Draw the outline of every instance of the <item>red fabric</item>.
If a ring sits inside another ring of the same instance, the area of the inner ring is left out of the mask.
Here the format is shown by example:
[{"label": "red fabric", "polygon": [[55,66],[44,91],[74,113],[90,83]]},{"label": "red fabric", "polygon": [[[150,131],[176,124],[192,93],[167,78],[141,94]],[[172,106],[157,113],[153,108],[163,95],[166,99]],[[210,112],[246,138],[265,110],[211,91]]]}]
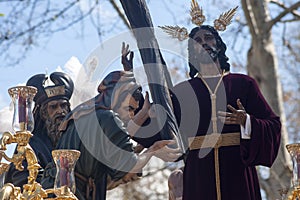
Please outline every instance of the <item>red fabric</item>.
[{"label": "red fabric", "polygon": [[[259,183],[255,166],[262,165],[270,167],[273,163],[277,155],[280,143],[281,133],[281,125],[279,117],[275,115],[265,100],[254,80],[248,76],[240,74],[231,74],[224,76],[223,81],[217,93],[217,111],[222,110],[228,103],[237,109],[236,100],[239,98],[251,118],[251,139],[247,140],[241,139],[241,146],[221,147],[219,151],[220,176],[222,200],[257,200],[261,199]],[[176,117],[180,122],[180,132],[188,137],[192,137],[196,135],[201,135],[210,134],[212,129],[210,122],[211,114],[211,103],[208,91],[200,78],[194,78],[189,81],[181,83],[175,87],[174,92],[179,102],[174,104]],[[190,151],[185,164],[183,182],[184,182],[183,197],[184,200],[193,200],[197,199],[212,200],[217,199],[215,182],[214,153],[213,149],[203,149]],[[218,119],[218,128],[223,134],[240,131],[240,125],[222,125]],[[207,81],[213,90],[219,78],[211,78]],[[197,122],[196,132],[191,131],[194,122],[193,116],[197,116],[198,111],[199,119]],[[184,105],[179,103],[181,98],[184,99]],[[183,116],[190,116],[190,119],[185,120]],[[193,95],[196,96],[197,102],[193,101]],[[190,87],[195,93],[191,94]]]}]

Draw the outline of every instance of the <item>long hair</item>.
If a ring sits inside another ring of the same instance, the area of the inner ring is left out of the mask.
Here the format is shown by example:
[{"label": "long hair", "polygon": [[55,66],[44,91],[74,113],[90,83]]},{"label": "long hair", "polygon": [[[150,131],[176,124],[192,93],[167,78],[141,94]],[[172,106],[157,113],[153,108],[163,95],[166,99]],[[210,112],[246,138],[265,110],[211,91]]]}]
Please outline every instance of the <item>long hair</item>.
[{"label": "long hair", "polygon": [[220,64],[222,70],[229,71],[230,69],[230,65],[228,62],[229,58],[227,57],[225,53],[227,49],[226,45],[218,33],[212,26],[207,25],[203,25],[198,27],[193,28],[189,35],[188,46],[188,55],[190,72],[189,73],[190,77],[192,78],[198,73],[198,69],[192,64],[195,63],[195,52],[193,43],[195,42],[194,39],[195,34],[202,29],[204,29],[210,31],[214,36],[216,40],[217,46],[220,51],[218,54],[218,57]]}]

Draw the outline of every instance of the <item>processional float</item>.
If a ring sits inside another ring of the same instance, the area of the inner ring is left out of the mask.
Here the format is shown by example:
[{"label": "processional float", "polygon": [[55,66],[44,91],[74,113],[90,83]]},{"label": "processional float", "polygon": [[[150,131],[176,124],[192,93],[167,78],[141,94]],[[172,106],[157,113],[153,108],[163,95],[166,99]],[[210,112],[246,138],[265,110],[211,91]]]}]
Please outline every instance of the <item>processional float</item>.
[{"label": "processional float", "polygon": [[[159,83],[161,86],[155,89],[156,85],[149,85],[151,94],[152,94],[154,103],[158,103],[163,106],[168,117],[167,122],[167,126],[163,127],[168,131],[162,131],[162,138],[170,139],[173,136],[165,134],[171,130],[176,134],[178,142],[177,142],[183,153],[185,153],[185,148],[180,134],[178,129],[179,129],[172,111],[172,105],[168,91],[165,89],[172,87],[171,79],[165,62],[160,51],[157,41],[154,34],[154,30],[149,10],[148,9],[145,0],[120,0],[137,41],[140,52],[149,83]],[[300,143],[298,143],[285,145],[291,156],[293,163],[293,174],[290,188],[286,189],[281,189],[280,192],[283,200],[300,200]],[[174,32],[174,27],[172,27],[171,35],[174,34],[180,39],[188,36],[186,29],[179,28]],[[202,19],[201,9],[196,9],[194,17],[198,18],[193,20],[202,22],[205,19]],[[215,26],[219,26],[218,30],[225,30],[223,22],[219,20],[215,20]],[[223,14],[231,20],[231,14],[233,14],[237,8],[237,7]],[[170,27],[162,27],[167,33]],[[192,5],[197,5],[196,1],[192,0]],[[150,62],[153,65],[149,65]]]},{"label": "processional float", "polygon": [[[74,196],[75,191],[74,166],[81,152],[74,150],[54,150],[52,154],[57,167],[57,171],[54,188],[45,190],[36,182],[37,172],[40,167],[37,162],[37,158],[28,143],[34,126],[31,110],[32,101],[36,91],[35,87],[25,86],[10,88],[9,93],[14,103],[14,117],[13,121],[14,133],[7,132],[3,133],[0,143],[0,147],[1,159],[4,158],[15,165],[17,169],[23,170],[22,162],[25,158],[28,163],[28,172],[29,170],[28,183],[23,186],[23,191],[19,188],[10,183],[5,184],[0,191],[0,200],[5,199],[27,200],[28,199],[36,200],[45,199],[63,199],[67,200],[78,199]],[[151,94],[154,102],[163,106],[167,115],[166,124],[161,132],[161,139],[170,139],[176,137],[178,146],[185,154],[185,149],[181,138],[172,108],[170,97],[168,90],[172,85],[169,73],[155,37],[151,18],[145,0],[120,0],[137,41],[147,77],[149,83],[157,83],[155,84],[149,84]],[[288,144],[286,147],[292,158],[293,164],[293,174],[290,188],[282,192],[282,199],[287,200],[300,200],[300,143],[295,144]],[[6,145],[17,142],[17,151],[11,159],[5,154]],[[8,164],[0,162],[0,174],[3,174],[8,168]],[[57,196],[53,198],[48,198],[48,195],[53,193]],[[174,133],[176,135],[169,134]]]},{"label": "processional float", "polygon": [[[39,168],[41,168],[39,164],[36,156],[29,144],[29,140],[33,136],[31,131],[33,131],[34,125],[32,110],[31,111],[33,99],[37,91],[36,87],[26,86],[19,86],[8,89],[8,91],[13,103],[14,107],[13,121],[12,124],[14,132],[4,132],[0,141],[0,155],[1,159],[0,168],[0,174],[4,173],[9,169],[9,164],[1,162],[3,158],[8,161],[14,164],[16,169],[20,171],[24,170],[23,162],[27,161],[27,169],[29,173],[27,180],[27,184],[23,184],[22,188],[14,186],[12,183],[6,183],[0,190],[0,200],[40,200],[44,199],[59,200],[76,200],[77,198],[74,194],[76,189],[74,173],[74,169],[76,162],[80,155],[80,152],[76,150],[53,150],[52,153],[53,159],[56,165],[57,171],[53,189],[43,189],[40,183],[36,182]],[[7,150],[6,146],[13,143],[16,143],[16,151],[11,157],[7,156],[6,151]]]}]

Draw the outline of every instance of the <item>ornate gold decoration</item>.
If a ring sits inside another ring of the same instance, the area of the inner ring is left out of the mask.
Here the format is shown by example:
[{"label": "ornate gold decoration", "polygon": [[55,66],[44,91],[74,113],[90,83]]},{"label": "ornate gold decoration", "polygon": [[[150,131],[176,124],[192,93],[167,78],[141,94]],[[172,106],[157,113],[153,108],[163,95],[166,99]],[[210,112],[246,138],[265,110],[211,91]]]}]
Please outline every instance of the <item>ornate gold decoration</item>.
[{"label": "ornate gold decoration", "polygon": [[[8,132],[4,132],[0,142],[1,157],[14,164],[17,170],[23,171],[24,169],[22,162],[26,159],[28,166],[27,168],[29,172],[28,181],[23,187],[23,194],[19,187],[15,187],[11,184],[5,184],[3,188],[4,188],[3,194],[5,196],[9,195],[7,191],[11,191],[10,195],[10,199],[40,199],[47,196],[45,190],[43,190],[40,184],[35,181],[37,177],[40,166],[38,163],[36,156],[29,144],[29,140],[32,135],[29,131],[22,131],[15,134]],[[17,143],[17,148],[16,146],[17,152],[11,158],[6,155],[4,150],[6,150],[6,144]]]},{"label": "ornate gold decoration", "polygon": [[[9,165],[5,163],[1,163],[2,158],[14,164],[16,169],[21,171],[25,170],[22,161],[26,160],[28,164],[27,168],[29,175],[27,179],[27,184],[22,185],[23,191],[20,187],[16,187],[10,183],[5,184],[0,190],[0,200],[42,200],[47,198],[49,193],[54,193],[54,189],[44,190],[42,187],[36,180],[40,166],[36,156],[29,143],[30,138],[32,137],[31,130],[33,130],[33,120],[31,108],[33,98],[37,91],[36,88],[29,86],[19,86],[8,89],[8,91],[14,103],[14,114],[13,125],[15,133],[8,132],[4,132],[0,140],[0,174],[2,174],[8,170]],[[60,190],[63,196],[49,199],[63,200],[77,200],[76,196],[72,193],[68,187],[63,187],[61,188],[57,188],[56,192]],[[4,153],[7,149],[5,146],[12,143],[17,143],[16,152],[11,158]]]},{"label": "ornate gold decoration", "polygon": [[60,95],[65,95],[65,86],[63,85],[61,86],[59,86],[47,88],[45,90],[46,93],[48,98]]},{"label": "ornate gold decoration", "polygon": [[[223,31],[226,30],[226,26],[230,24],[233,17],[236,13],[238,6],[234,8],[233,8],[222,14],[220,16],[218,19],[214,20],[214,28],[219,31]],[[170,26],[166,25],[164,26],[159,26],[163,31],[174,38],[176,38],[180,41],[187,39],[189,34],[188,33],[187,29],[184,27],[179,27],[178,25],[174,26]],[[200,26],[203,24],[206,19],[205,15],[203,14],[203,10],[199,5],[196,0],[192,0],[191,3],[191,7],[190,12],[191,20],[195,25]]]},{"label": "ornate gold decoration", "polygon": [[177,26],[159,26],[159,28],[160,28],[165,32],[174,38],[176,38],[181,41],[182,41],[188,38],[188,34],[189,36],[187,29],[183,27],[182,28],[176,25]]},{"label": "ornate gold decoration", "polygon": [[13,87],[8,90],[8,92],[12,100],[14,107],[13,123],[13,127],[14,131],[32,131],[34,126],[34,121],[31,109],[32,103],[34,97],[38,90],[34,87],[28,86],[16,86],[18,87]]},{"label": "ornate gold decoration", "polygon": [[31,96],[34,96],[36,94],[37,90],[35,87],[29,86],[15,86],[17,87],[13,87],[8,90],[9,95],[12,97],[13,97],[16,92],[21,94],[19,95],[25,97]]},{"label": "ornate gold decoration", "polygon": [[300,198],[300,176],[299,172],[300,160],[300,143],[293,143],[295,144],[290,144],[286,145],[286,147],[288,151],[291,156],[293,164],[293,174],[291,183],[292,183],[290,188],[287,193],[283,196],[285,200],[299,200]]},{"label": "ornate gold decoration", "polygon": [[233,17],[236,14],[238,7],[237,5],[235,8],[231,9],[224,13],[219,16],[219,18],[214,21],[214,28],[219,31],[223,31],[226,30],[226,26],[228,26],[230,24]]},{"label": "ornate gold decoration", "polygon": [[70,196],[71,192],[75,193],[76,189],[74,173],[75,164],[78,159],[80,155],[80,151],[76,150],[62,149],[58,149],[60,150],[53,150],[52,152],[52,156],[56,165],[57,172],[56,175],[54,186],[54,192],[57,197],[65,197]]},{"label": "ornate gold decoration", "polygon": [[[0,141],[0,148],[1,158],[3,157],[8,161],[13,163],[18,170],[23,171],[24,169],[22,162],[26,159],[28,166],[27,168],[29,172],[28,180],[27,184],[23,185],[23,192],[21,192],[21,188],[17,187],[10,183],[5,184],[0,191],[0,200],[41,200],[45,199],[66,200],[77,200],[76,196],[73,194],[67,186],[61,187],[62,188],[44,190],[40,184],[36,180],[40,166],[34,152],[28,143],[30,138],[32,135],[30,132],[26,131],[24,132],[18,132],[15,134],[8,132],[3,133],[3,135]],[[6,150],[6,144],[17,143],[17,152],[11,158],[6,155],[4,150]],[[0,163],[0,174],[4,173],[8,167],[8,164]],[[60,193],[61,195],[55,198],[47,198],[49,193]],[[74,151],[72,150],[63,150],[66,151]]]},{"label": "ornate gold decoration", "polygon": [[46,190],[47,194],[52,194],[52,193],[56,194],[60,193],[59,194],[56,198],[47,198],[47,200],[77,200],[77,197],[72,192],[69,187],[65,186],[62,186],[62,187],[54,189],[48,189]]},{"label": "ornate gold decoration", "polygon": [[2,174],[8,171],[9,168],[9,164],[5,163],[0,163],[0,174]]},{"label": "ornate gold decoration", "polygon": [[202,8],[200,8],[196,0],[192,0],[191,4],[191,8],[190,13],[192,22],[196,25],[199,26],[201,26],[204,22],[206,18],[205,17],[203,14],[203,12]]},{"label": "ornate gold decoration", "polygon": [[13,163],[18,170],[23,171],[24,169],[22,162],[26,159],[28,163],[28,167],[27,168],[29,172],[28,180],[28,184],[34,184],[35,181],[37,177],[38,171],[40,167],[40,166],[37,161],[35,154],[31,148],[28,144],[29,140],[32,135],[30,132],[18,132],[14,135],[9,132],[4,132],[1,141],[1,145],[0,150],[5,150],[6,148],[6,144],[12,143],[13,142],[18,144],[16,150],[17,148],[17,153],[12,156],[14,157],[10,158],[6,155],[4,151],[1,151],[1,156],[5,158],[8,161]]}]

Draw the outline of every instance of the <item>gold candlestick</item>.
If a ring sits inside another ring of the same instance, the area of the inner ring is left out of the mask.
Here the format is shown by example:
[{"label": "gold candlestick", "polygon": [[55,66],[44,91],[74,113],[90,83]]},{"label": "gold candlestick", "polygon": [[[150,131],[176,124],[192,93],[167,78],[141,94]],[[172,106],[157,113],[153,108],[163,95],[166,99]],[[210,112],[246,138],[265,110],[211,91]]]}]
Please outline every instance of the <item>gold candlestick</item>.
[{"label": "gold candlestick", "polygon": [[[27,184],[23,185],[23,192],[20,187],[16,187],[10,183],[5,184],[0,190],[0,200],[42,200],[47,198],[49,193],[61,194],[54,198],[49,198],[47,199],[66,200],[77,200],[76,196],[72,192],[75,188],[75,181],[70,190],[69,185],[63,185],[59,188],[47,190],[44,190],[40,184],[36,180],[40,166],[38,163],[37,157],[29,144],[29,141],[32,136],[31,131],[33,131],[34,125],[33,115],[31,109],[33,99],[37,91],[36,88],[29,86],[17,86],[9,89],[9,93],[12,99],[14,105],[13,126],[14,133],[4,132],[0,141],[0,162],[3,158],[14,164],[17,170],[23,171],[24,169],[22,163],[25,159],[28,164],[27,168],[29,173]],[[16,150],[18,151],[12,157],[8,157],[5,153],[7,149],[5,146],[12,143],[17,143]],[[80,153],[80,151],[73,155],[73,150],[64,150],[64,152],[72,152],[67,154],[69,163],[73,160],[73,170]],[[2,174],[7,171],[9,165],[5,163],[0,163],[0,174]],[[70,158],[74,155],[74,159]]]},{"label": "gold candlestick", "polygon": [[286,147],[288,151],[291,156],[293,165],[293,174],[291,184],[291,186],[286,195],[284,198],[286,200],[299,200],[300,198],[300,157],[300,143],[293,143],[295,144],[290,144],[286,145]]},{"label": "gold candlestick", "polygon": [[54,186],[54,192],[57,197],[61,198],[65,198],[70,196],[70,194],[75,193],[76,189],[74,171],[75,165],[80,155],[80,152],[76,150],[72,150],[63,149],[59,150],[53,150],[52,153],[53,158],[56,165],[57,172],[56,174]]}]

